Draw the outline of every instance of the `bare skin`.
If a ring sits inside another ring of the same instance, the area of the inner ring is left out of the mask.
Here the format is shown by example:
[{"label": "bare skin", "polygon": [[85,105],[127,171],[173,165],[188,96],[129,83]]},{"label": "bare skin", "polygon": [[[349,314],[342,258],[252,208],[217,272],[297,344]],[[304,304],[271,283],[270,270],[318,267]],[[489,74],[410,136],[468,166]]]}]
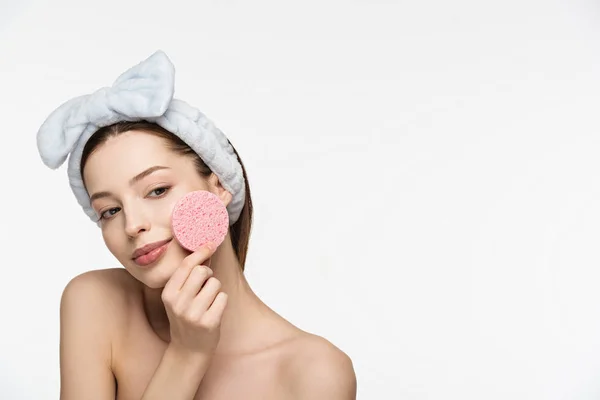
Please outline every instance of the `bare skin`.
[{"label": "bare skin", "polygon": [[[131,131],[111,139],[92,154],[83,174],[88,192],[110,191],[112,195],[93,202],[94,210],[107,217],[102,223],[102,235],[108,248],[124,267],[86,272],[74,278],[65,289],[61,303],[61,399],[106,399],[137,400],[151,397],[149,386],[166,388],[169,378],[176,389],[193,382],[190,396],[171,390],[168,398],[211,399],[310,399],[348,400],[356,398],[356,379],[351,362],[347,355],[325,339],[297,328],[262,302],[251,289],[241,269],[228,234],[222,244],[201,264],[209,267],[227,300],[216,331],[211,331],[216,344],[205,351],[181,351],[186,346],[174,346],[172,339],[173,327],[161,296],[166,284],[190,254],[173,239],[164,255],[155,263],[146,267],[138,266],[130,257],[135,249],[148,243],[173,237],[169,222],[174,202],[191,190],[209,190],[228,205],[232,196],[222,187],[214,174],[205,180],[196,173],[191,161],[168,150],[160,138],[144,132]],[[169,167],[150,174],[131,187],[128,180],[155,164]],[[163,377],[168,381],[158,382],[159,365],[164,366]],[[131,157],[131,148],[138,149],[135,157]]]}]

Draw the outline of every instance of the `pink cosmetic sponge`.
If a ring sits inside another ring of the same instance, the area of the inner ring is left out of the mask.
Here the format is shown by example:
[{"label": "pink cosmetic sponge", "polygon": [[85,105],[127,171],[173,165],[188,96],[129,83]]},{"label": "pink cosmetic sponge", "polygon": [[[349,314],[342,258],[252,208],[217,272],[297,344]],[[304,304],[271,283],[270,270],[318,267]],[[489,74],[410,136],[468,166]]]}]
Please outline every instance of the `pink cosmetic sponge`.
[{"label": "pink cosmetic sponge", "polygon": [[182,197],[176,204],[172,213],[172,227],[175,238],[181,246],[192,252],[195,251],[207,242],[212,241],[217,247],[221,244],[227,233],[229,225],[229,217],[226,207],[218,197],[209,191],[200,190],[191,192]]}]

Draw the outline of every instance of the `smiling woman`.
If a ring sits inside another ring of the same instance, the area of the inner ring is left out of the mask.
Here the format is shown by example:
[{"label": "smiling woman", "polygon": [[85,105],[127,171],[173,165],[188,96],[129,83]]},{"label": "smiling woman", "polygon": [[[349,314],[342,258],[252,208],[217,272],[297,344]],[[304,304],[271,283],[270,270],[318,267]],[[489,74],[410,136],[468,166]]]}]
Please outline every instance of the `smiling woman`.
[{"label": "smiling woman", "polygon": [[[61,399],[300,399],[355,399],[356,379],[350,358],[326,339],[307,332],[287,321],[258,298],[244,276],[252,219],[252,203],[247,175],[240,157],[227,138],[199,111],[172,97],[174,69],[164,53],[158,52],[122,75],[113,87],[68,101],[51,114],[38,133],[38,145],[43,161],[55,169],[69,156],[69,182],[84,212],[100,227],[105,245],[124,268],[88,271],[72,279],[64,290],[61,301],[60,363],[61,367]],[[171,221],[174,205],[187,194],[199,190],[210,192],[226,207],[230,225],[224,240],[218,247],[208,244],[193,252],[186,250],[174,238]]]}]

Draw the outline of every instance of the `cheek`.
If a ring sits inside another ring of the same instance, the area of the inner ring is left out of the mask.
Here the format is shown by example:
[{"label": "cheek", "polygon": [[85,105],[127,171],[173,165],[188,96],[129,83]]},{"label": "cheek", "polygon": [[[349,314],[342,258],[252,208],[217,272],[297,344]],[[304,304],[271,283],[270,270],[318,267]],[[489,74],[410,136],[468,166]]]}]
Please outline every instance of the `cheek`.
[{"label": "cheek", "polygon": [[171,230],[171,225],[172,213],[176,203],[176,199],[168,198],[170,199],[163,199],[146,204],[146,213],[147,223],[151,226],[151,230],[157,231],[159,237]]},{"label": "cheek", "polygon": [[116,235],[108,229],[103,229],[102,234],[105,244],[108,249],[115,258],[120,259],[122,258],[123,249],[122,248],[122,244],[117,240]]},{"label": "cheek", "polygon": [[156,205],[156,210],[157,215],[163,216],[163,219],[167,219],[169,223],[174,208],[178,200],[184,196],[177,193],[173,193],[172,195],[162,200],[161,204]]},{"label": "cheek", "polygon": [[157,216],[156,218],[153,218],[154,222],[171,229],[172,213],[178,201],[191,191],[196,190],[200,190],[182,185],[179,185],[174,189],[164,198],[152,205],[152,215]]}]

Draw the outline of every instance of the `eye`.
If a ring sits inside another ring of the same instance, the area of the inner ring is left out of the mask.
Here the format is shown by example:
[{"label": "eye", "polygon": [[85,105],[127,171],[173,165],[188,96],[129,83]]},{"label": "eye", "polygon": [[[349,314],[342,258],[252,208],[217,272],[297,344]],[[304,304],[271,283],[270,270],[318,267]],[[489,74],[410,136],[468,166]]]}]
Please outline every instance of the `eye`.
[{"label": "eye", "polygon": [[[149,197],[159,198],[163,197],[166,192],[170,189],[170,186],[166,186],[164,187],[160,187],[152,190],[149,194],[156,194],[156,196],[151,196]],[[100,219],[102,220],[106,220],[111,219],[111,218],[114,214],[120,210],[121,209],[117,207],[115,208],[111,208],[105,211],[100,215]]]},{"label": "eye", "polygon": [[149,194],[156,193],[158,194],[155,196],[150,196],[153,197],[160,197],[167,192],[170,188],[170,187],[166,186],[168,187],[161,187],[154,189]]},{"label": "eye", "polygon": [[[100,218],[101,220],[106,219],[110,219],[110,217],[107,217],[106,214],[109,213],[111,217],[113,215],[121,208],[112,208],[103,212],[100,216]],[[116,209],[117,211],[115,211]],[[114,213],[113,212],[114,210]]]}]

